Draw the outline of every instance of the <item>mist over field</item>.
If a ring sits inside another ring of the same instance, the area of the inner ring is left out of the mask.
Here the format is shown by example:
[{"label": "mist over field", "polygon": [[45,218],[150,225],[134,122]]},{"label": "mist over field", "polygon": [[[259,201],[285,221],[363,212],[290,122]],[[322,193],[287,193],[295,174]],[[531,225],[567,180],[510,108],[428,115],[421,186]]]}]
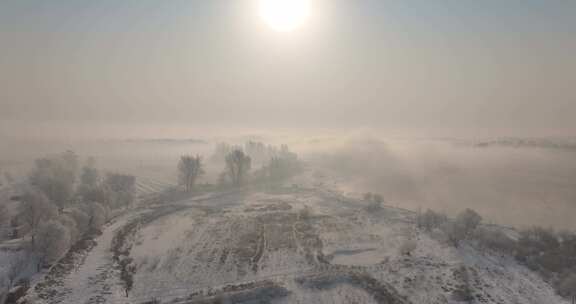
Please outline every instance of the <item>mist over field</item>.
[{"label": "mist over field", "polygon": [[474,208],[484,215],[487,220],[504,225],[516,225],[521,226],[540,225],[558,228],[575,229],[573,215],[576,210],[576,160],[574,151],[540,148],[522,148],[500,147],[482,148],[473,146],[473,140],[468,144],[459,144],[446,140],[389,141],[365,140],[347,142],[343,147],[318,159],[320,163],[331,169],[343,178],[347,190],[358,192],[372,192],[381,193],[390,204],[414,210],[431,208],[443,210],[449,213],[455,213],[466,208]]},{"label": "mist over field", "polygon": [[481,1],[283,0],[117,0],[77,1],[0,0],[0,304],[479,304],[576,304],[576,17],[576,0]]},{"label": "mist over field", "polygon": [[[246,135],[208,136],[191,134],[188,138],[154,138],[122,137],[117,134],[111,139],[76,139],[48,141],[16,141],[2,147],[3,169],[25,174],[34,160],[44,155],[57,153],[69,149],[83,155],[96,157],[100,168],[124,172],[176,184],[177,177],[174,171],[174,164],[182,153],[198,154],[208,158],[213,152],[215,144],[224,141],[240,144],[248,140],[262,140],[268,143],[288,142],[301,156],[313,170],[330,176],[341,191],[359,196],[366,192],[381,193],[388,204],[416,211],[429,209],[440,210],[453,215],[466,208],[473,208],[482,214],[487,221],[507,226],[526,227],[537,225],[559,229],[576,229],[573,216],[576,211],[576,150],[548,147],[526,147],[496,146],[484,147],[478,144],[491,138],[440,138],[378,137],[372,132],[342,132],[340,136],[329,133],[324,135],[298,134],[284,131],[280,137],[254,130]],[[209,163],[205,182],[215,182],[222,165]],[[558,142],[573,143],[570,138],[553,138]]]}]

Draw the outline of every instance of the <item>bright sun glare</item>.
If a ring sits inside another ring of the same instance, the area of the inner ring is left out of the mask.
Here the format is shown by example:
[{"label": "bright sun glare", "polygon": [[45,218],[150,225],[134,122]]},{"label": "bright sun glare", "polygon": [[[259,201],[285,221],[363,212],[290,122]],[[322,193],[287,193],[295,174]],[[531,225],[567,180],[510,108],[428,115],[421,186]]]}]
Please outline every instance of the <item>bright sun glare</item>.
[{"label": "bright sun glare", "polygon": [[310,12],[310,0],[260,0],[259,11],[261,18],[273,29],[277,31],[286,32],[294,30],[302,25],[308,19]]}]

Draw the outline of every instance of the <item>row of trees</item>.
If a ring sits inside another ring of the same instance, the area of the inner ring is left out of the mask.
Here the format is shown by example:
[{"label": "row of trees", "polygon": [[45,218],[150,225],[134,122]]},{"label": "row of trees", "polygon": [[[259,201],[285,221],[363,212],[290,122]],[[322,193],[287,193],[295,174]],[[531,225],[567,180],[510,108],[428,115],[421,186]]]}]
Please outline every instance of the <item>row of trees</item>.
[{"label": "row of trees", "polygon": [[[254,164],[252,156],[241,148],[222,143],[217,145],[215,155],[225,154],[222,159],[225,166],[224,171],[220,174],[218,182],[220,186],[240,186],[247,182],[251,177],[254,182],[273,182],[285,179],[295,174],[302,168],[296,153],[290,152],[286,145],[282,145],[280,149],[270,146],[266,146],[260,143],[250,142],[246,144],[246,149],[261,156],[267,150],[270,157],[259,169],[254,171],[251,176],[250,172]],[[205,173],[203,159],[199,156],[184,155],[180,159],[178,166],[178,175],[179,185],[183,186],[186,192],[191,192],[199,178]]]},{"label": "row of trees", "polygon": [[[80,169],[80,158],[72,151],[67,152],[36,160],[34,166],[29,175],[28,184],[20,195],[13,197],[13,200],[18,201],[18,209],[12,214],[3,211],[4,207],[0,206],[0,226],[2,220],[9,223],[10,229],[9,237],[16,238],[29,237],[29,244],[23,248],[22,255],[26,257],[27,263],[36,262],[38,270],[42,267],[51,264],[65,254],[72,245],[81,240],[97,233],[109,218],[112,210],[130,205],[134,199],[135,191],[135,176],[112,173],[108,173],[103,176],[97,168],[93,159],[88,159]],[[20,267],[20,263],[12,263],[9,272]],[[14,280],[10,279],[10,286]]]},{"label": "row of trees", "polygon": [[482,217],[478,213],[471,209],[466,209],[457,215],[454,219],[450,220],[447,216],[429,209],[425,212],[417,216],[417,226],[418,228],[427,232],[432,232],[437,229],[444,233],[442,234],[447,242],[455,247],[458,247],[462,241],[472,238],[475,234],[482,221]]},{"label": "row of trees", "polygon": [[290,158],[294,156],[294,153],[290,151],[289,147],[284,144],[279,146],[267,145],[261,142],[251,141],[247,141],[243,146],[239,145],[233,145],[226,143],[219,143],[217,144],[213,153],[209,160],[215,163],[220,163],[226,160],[226,159],[233,151],[241,151],[251,158],[252,163],[257,164],[266,164],[273,158]]}]

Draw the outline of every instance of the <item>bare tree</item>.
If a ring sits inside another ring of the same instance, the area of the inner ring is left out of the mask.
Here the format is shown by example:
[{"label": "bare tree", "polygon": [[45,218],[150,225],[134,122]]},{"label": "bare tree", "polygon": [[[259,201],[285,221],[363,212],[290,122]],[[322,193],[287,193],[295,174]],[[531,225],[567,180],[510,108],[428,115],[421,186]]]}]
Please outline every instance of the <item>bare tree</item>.
[{"label": "bare tree", "polygon": [[243,151],[239,150],[235,150],[226,156],[226,171],[233,185],[237,186],[242,184],[249,171],[251,167],[251,158],[244,153]]},{"label": "bare tree", "polygon": [[21,202],[20,207],[20,215],[23,221],[27,224],[31,234],[32,244],[34,244],[36,235],[39,227],[41,223],[54,217],[56,214],[55,208],[41,192],[32,189],[25,192],[20,198]]},{"label": "bare tree", "polygon": [[38,233],[38,239],[34,247],[35,252],[39,255],[39,266],[44,265],[48,265],[61,257],[68,249],[70,245],[70,235],[66,227],[57,221],[51,220],[52,221],[45,222],[41,224],[41,228]]},{"label": "bare tree", "polygon": [[204,172],[203,168],[202,159],[200,156],[182,156],[180,160],[178,166],[179,176],[179,184],[184,186],[187,193],[192,191],[197,180]]}]

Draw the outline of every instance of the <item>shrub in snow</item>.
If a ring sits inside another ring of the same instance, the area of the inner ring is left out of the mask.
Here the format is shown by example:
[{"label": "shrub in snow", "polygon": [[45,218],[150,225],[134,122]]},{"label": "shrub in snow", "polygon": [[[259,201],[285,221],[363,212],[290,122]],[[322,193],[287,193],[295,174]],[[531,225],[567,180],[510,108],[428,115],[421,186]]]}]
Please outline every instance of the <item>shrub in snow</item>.
[{"label": "shrub in snow", "polygon": [[43,265],[48,265],[58,259],[66,253],[70,245],[70,235],[67,229],[60,222],[53,220],[41,224],[37,237],[37,241],[34,246],[34,250],[39,258],[39,262]]},{"label": "shrub in snow", "polygon": [[136,271],[136,267],[133,262],[133,259],[128,257],[124,257],[126,258],[121,258],[119,262],[121,269],[120,277],[122,281],[125,293],[125,296],[128,297],[134,283],[134,279],[133,277]]},{"label": "shrub in snow", "polygon": [[477,227],[480,223],[482,219],[476,212],[470,209],[466,209],[457,216],[455,220],[445,223],[442,227],[442,229],[445,234],[447,241],[451,244],[456,247],[459,245],[462,240],[466,239],[471,236]]},{"label": "shrub in snow", "polygon": [[482,217],[472,209],[466,209],[457,216],[456,221],[460,228],[464,230],[464,233],[466,236],[470,236],[482,221]]},{"label": "shrub in snow", "polygon": [[384,201],[383,196],[379,194],[375,194],[368,192],[370,193],[365,193],[363,196],[364,201],[365,201],[369,204],[364,208],[368,211],[373,211],[377,210],[381,208]]},{"label": "shrub in snow", "polygon": [[444,233],[447,242],[456,247],[460,244],[461,241],[465,239],[465,235],[463,231],[456,222],[452,221],[445,223],[441,228]]},{"label": "shrub in snow", "polygon": [[448,220],[447,216],[443,214],[435,212],[429,209],[422,214],[419,214],[417,220],[418,228],[426,230],[428,232],[432,232],[434,229],[439,228],[447,222]]},{"label": "shrub in snow", "polygon": [[483,228],[477,228],[474,234],[474,239],[477,240],[480,245],[488,249],[498,252],[508,254],[513,254],[516,247],[516,242],[501,231],[499,230]]},{"label": "shrub in snow", "polygon": [[561,244],[559,239],[553,230],[539,227],[534,227],[520,232],[519,245],[521,251],[523,255],[527,255],[538,254],[541,252],[553,250],[559,248]]}]

